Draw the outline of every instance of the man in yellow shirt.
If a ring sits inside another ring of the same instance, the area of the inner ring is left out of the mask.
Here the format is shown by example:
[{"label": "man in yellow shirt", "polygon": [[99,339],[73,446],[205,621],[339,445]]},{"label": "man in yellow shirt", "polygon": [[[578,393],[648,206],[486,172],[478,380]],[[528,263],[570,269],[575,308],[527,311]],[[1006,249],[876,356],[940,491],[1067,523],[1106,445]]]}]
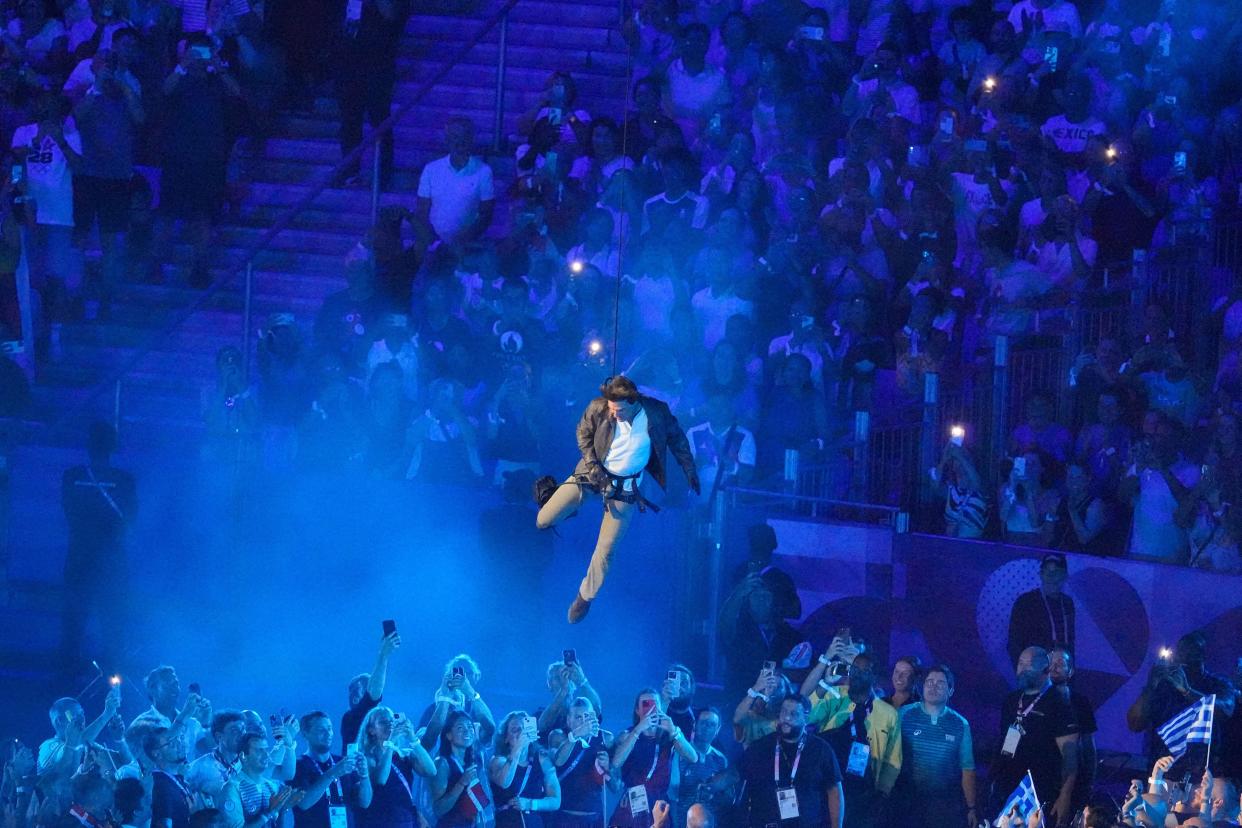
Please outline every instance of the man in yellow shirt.
[{"label": "man in yellow shirt", "polygon": [[843,770],[846,800],[851,806],[846,809],[845,828],[872,828],[885,824],[888,798],[899,775],[902,761],[902,746],[899,715],[889,703],[874,697],[875,677],[874,665],[870,655],[860,654],[853,659],[845,685],[835,687],[822,680],[811,697],[812,710],[807,726],[818,728],[819,733],[832,747]]}]

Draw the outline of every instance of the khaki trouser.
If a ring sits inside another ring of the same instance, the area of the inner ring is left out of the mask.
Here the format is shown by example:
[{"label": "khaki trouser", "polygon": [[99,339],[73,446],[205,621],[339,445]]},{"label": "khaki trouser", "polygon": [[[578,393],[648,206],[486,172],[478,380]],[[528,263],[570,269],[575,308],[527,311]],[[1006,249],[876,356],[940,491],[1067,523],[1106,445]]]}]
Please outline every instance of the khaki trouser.
[{"label": "khaki trouser", "polygon": [[[615,549],[624,536],[638,505],[614,500],[604,500],[605,506],[596,545],[585,576],[580,584],[579,592],[583,599],[590,601],[594,600],[603,583]],[[546,529],[557,525],[580,508],[587,498],[587,489],[573,482],[562,483],[540,510],[537,517],[537,528]],[[592,492],[591,499],[599,496]]]}]

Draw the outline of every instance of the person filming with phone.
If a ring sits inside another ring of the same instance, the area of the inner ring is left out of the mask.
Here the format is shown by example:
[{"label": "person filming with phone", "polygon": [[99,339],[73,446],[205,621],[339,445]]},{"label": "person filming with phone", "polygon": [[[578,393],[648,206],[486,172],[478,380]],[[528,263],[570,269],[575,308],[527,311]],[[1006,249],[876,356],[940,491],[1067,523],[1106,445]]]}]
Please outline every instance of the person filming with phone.
[{"label": "person filming with phone", "polygon": [[430,779],[436,776],[436,765],[416,736],[413,724],[408,717],[383,706],[376,706],[363,719],[356,743],[358,752],[365,756],[372,787],[372,800],[370,806],[355,813],[359,828],[413,828],[424,823],[416,804],[418,796],[417,777]]},{"label": "person filming with phone", "polygon": [[454,710],[448,717],[441,735],[439,755],[435,759],[436,774],[431,781],[437,828],[464,828],[484,824],[491,803],[482,779],[478,742],[478,724],[463,710]]},{"label": "person filming with phone", "polygon": [[667,799],[678,759],[688,765],[698,762],[698,753],[673,720],[662,709],[659,696],[653,689],[640,692],[635,702],[632,727],[621,733],[612,754],[612,765],[619,768],[623,791],[621,798],[609,822],[610,828],[651,828],[653,821],[651,804]]},{"label": "person filming with phone", "polygon": [[605,824],[605,785],[614,790],[620,790],[621,779],[619,775],[614,775],[610,755],[614,747],[614,736],[609,732],[601,729],[597,710],[589,699],[579,695],[569,706],[567,718],[568,731],[566,737],[555,751],[554,762],[561,785],[561,807],[556,820],[558,828],[602,828]]},{"label": "person filming with phone", "polygon": [[496,801],[496,828],[544,828],[543,814],[557,811],[561,803],[560,783],[549,755],[540,746],[537,719],[522,710],[509,713],[501,722],[497,732],[493,756],[488,763],[488,776]]},{"label": "person filming with phone", "polygon": [[307,743],[307,751],[297,760],[296,773],[290,785],[303,793],[293,812],[294,828],[354,828],[356,810],[370,807],[373,791],[365,757],[354,743],[347,743],[345,757],[331,753],[334,730],[330,717],[321,711],[314,711],[301,716],[300,730]]}]

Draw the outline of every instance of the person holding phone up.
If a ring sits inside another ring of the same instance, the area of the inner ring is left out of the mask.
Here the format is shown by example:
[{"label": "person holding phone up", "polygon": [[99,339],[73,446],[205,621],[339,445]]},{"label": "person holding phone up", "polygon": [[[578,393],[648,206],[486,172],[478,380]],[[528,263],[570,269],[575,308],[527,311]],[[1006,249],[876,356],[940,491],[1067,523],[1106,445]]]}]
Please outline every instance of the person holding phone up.
[{"label": "person holding phone up", "polygon": [[570,705],[567,718],[568,734],[556,750],[554,758],[556,773],[561,785],[561,808],[557,817],[557,828],[602,828],[605,824],[605,785],[619,791],[622,779],[612,774],[610,752],[614,746],[614,737],[610,732],[600,729],[598,711],[589,699],[579,695]]},{"label": "person holding phone up", "polygon": [[633,714],[633,726],[621,734],[612,753],[612,764],[620,767],[623,794],[609,822],[610,828],[651,828],[653,821],[651,804],[668,799],[675,763],[679,758],[687,764],[698,762],[698,752],[670,717],[664,713],[657,693],[653,690],[643,690],[636,699]]},{"label": "person holding phone up", "polygon": [[334,731],[330,717],[321,711],[314,711],[301,716],[301,732],[307,743],[307,750],[297,761],[296,772],[290,786],[302,791],[302,797],[293,810],[294,828],[354,828],[355,810],[369,807],[374,794],[365,758],[354,743],[346,744],[346,755],[342,757],[331,752]]},{"label": "person holding phone up", "polygon": [[466,828],[484,823],[491,804],[479,767],[478,726],[464,710],[456,710],[449,715],[440,739],[440,749],[435,761],[436,773],[431,782],[438,828]]},{"label": "person holding phone up", "polygon": [[358,752],[365,756],[372,787],[372,802],[367,808],[356,812],[358,828],[412,828],[422,824],[423,817],[419,814],[416,802],[415,776],[430,779],[436,775],[436,766],[416,735],[412,722],[404,715],[382,706],[371,709],[362,722],[356,743]]},{"label": "person holding phone up", "polygon": [[537,719],[522,710],[509,713],[502,721],[497,732],[493,756],[488,764],[488,775],[496,801],[496,828],[543,828],[544,822],[540,814],[557,811],[561,803],[560,782],[548,754],[539,747]]}]

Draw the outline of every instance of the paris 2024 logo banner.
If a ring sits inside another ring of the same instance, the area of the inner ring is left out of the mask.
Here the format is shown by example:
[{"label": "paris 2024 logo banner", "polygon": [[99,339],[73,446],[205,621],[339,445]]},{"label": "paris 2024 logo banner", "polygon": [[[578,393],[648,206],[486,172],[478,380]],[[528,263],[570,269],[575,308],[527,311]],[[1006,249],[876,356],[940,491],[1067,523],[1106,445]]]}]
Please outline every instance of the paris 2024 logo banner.
[{"label": "paris 2024 logo banner", "polygon": [[[836,555],[825,551],[815,567],[794,565],[800,593],[813,597],[800,628],[815,647],[826,646],[836,630],[845,625],[866,636],[883,664],[905,655],[951,664],[958,679],[953,704],[971,719],[981,751],[995,738],[1000,701],[1016,684],[1007,648],[1010,611],[1019,594],[1038,588],[1040,551],[946,538],[894,535],[891,555],[848,555],[826,567]],[[1224,576],[1178,567],[1070,554],[1066,591],[1075,603],[1075,687],[1095,704],[1100,731],[1097,739],[1101,749],[1141,752],[1143,736],[1126,730],[1125,713],[1142,688],[1161,648],[1173,646],[1180,635],[1200,629],[1208,636],[1208,668],[1233,677],[1242,648],[1242,577]],[[849,596],[839,595],[842,580],[856,587]]]}]

